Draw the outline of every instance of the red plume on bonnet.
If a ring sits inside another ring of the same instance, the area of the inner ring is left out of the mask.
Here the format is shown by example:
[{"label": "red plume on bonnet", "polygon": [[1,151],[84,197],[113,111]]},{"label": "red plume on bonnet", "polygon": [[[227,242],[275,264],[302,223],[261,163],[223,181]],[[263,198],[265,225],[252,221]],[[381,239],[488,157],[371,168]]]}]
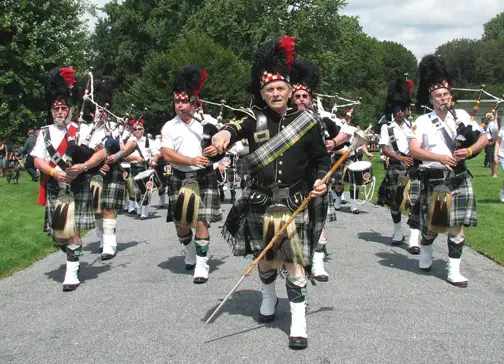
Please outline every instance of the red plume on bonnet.
[{"label": "red plume on bonnet", "polygon": [[195,89],[193,94],[194,96],[198,96],[201,92],[204,85],[204,83],[208,76],[208,74],[206,70],[202,70],[200,73],[201,77],[201,80],[199,85],[197,89]]},{"label": "red plume on bonnet", "polygon": [[287,58],[288,70],[290,74],[294,60],[295,39],[294,37],[284,36],[279,42],[280,47],[284,50]]},{"label": "red plume on bonnet", "polygon": [[411,97],[412,93],[414,84],[412,80],[407,80],[408,87],[408,91]]},{"label": "red plume on bonnet", "polygon": [[65,68],[60,68],[60,75],[63,79],[67,85],[68,87],[72,88],[75,83],[76,83],[75,74],[75,73],[72,67],[63,67]]}]

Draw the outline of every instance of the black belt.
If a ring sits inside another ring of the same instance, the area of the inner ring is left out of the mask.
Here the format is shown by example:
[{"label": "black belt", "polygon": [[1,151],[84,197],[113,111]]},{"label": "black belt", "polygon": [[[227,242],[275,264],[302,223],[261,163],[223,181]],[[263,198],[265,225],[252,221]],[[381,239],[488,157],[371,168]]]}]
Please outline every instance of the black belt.
[{"label": "black belt", "polygon": [[190,178],[203,178],[205,177],[214,171],[213,165],[211,165],[207,167],[206,168],[195,171],[190,172],[186,172],[180,171],[172,167],[173,171],[173,175],[174,175],[179,178],[183,179]]},{"label": "black belt", "polygon": [[436,180],[447,179],[448,177],[453,176],[453,178],[457,177],[468,170],[465,165],[466,164],[459,164],[451,171],[447,169],[429,169],[425,170],[422,172],[427,179],[432,180]]},{"label": "black belt", "polygon": [[277,185],[273,187],[267,187],[261,184],[257,180],[253,179],[251,181],[252,183],[250,187],[250,191],[256,191],[269,197],[277,199],[286,199],[291,196],[300,191],[302,191],[305,185],[302,180],[290,186],[286,185]]}]

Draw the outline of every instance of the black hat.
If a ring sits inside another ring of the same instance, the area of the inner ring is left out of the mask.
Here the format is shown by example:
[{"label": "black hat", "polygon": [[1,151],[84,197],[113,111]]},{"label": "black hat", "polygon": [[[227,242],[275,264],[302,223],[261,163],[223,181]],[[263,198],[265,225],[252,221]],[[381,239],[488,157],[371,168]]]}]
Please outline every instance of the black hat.
[{"label": "black hat", "polygon": [[293,64],[292,70],[290,76],[291,83],[293,88],[293,92],[300,90],[305,90],[310,94],[317,89],[318,85],[320,84],[321,78],[320,72],[318,66],[312,62],[308,60],[300,59],[296,59]]},{"label": "black hat", "polygon": [[191,103],[198,100],[198,96],[202,90],[205,81],[208,75],[206,71],[191,65],[183,65],[176,73],[173,84],[173,93],[174,100],[190,101]]},{"label": "black hat", "polygon": [[388,86],[388,91],[385,108],[385,113],[390,114],[394,112],[394,107],[400,107],[409,108],[411,101],[411,97],[409,92],[408,83],[404,78],[398,78],[398,79],[391,81]]},{"label": "black hat", "polygon": [[251,89],[257,106],[264,106],[264,102],[260,95],[260,90],[267,84],[273,81],[281,80],[290,83],[290,79],[289,75],[294,61],[295,38],[286,36],[279,40],[271,40],[266,42],[256,53],[252,64],[251,75]]},{"label": "black hat", "polygon": [[448,71],[445,62],[441,56],[433,55],[432,54],[424,57],[419,64],[419,71],[420,79],[417,94],[417,100],[416,104],[417,108],[430,104],[429,97],[431,92],[440,88],[445,88],[450,89],[453,83],[453,80]]},{"label": "black hat", "polygon": [[79,99],[79,94],[74,71],[72,67],[59,67],[50,71],[47,76],[45,88],[46,98],[46,104],[48,111],[49,119],[52,120],[51,113],[51,109],[55,103],[60,104],[65,104],[70,107],[77,104]]}]

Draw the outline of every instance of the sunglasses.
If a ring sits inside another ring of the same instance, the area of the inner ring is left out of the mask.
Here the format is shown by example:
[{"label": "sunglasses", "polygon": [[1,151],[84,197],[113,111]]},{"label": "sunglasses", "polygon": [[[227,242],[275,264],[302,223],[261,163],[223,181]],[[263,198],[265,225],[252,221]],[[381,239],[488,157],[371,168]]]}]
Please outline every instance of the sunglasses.
[{"label": "sunglasses", "polygon": [[394,109],[394,113],[404,112],[406,108],[404,107],[395,107]]},{"label": "sunglasses", "polygon": [[144,129],[142,128],[135,128],[132,130],[136,131],[140,131]]}]

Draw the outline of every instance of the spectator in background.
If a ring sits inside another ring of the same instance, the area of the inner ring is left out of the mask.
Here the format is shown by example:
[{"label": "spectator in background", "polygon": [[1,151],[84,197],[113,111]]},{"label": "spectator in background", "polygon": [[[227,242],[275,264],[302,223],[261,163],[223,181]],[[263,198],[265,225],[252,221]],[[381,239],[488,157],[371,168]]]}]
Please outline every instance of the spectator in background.
[{"label": "spectator in background", "polygon": [[34,130],[28,130],[28,137],[25,142],[23,149],[23,153],[26,157],[25,164],[25,168],[31,177],[33,182],[37,182],[39,177],[34,165],[34,158],[30,154],[34,147],[35,146],[36,138]]},{"label": "spectator in background", "polygon": [[6,142],[6,140],[0,140],[0,177],[3,177],[5,168],[7,165],[7,158],[8,152]]},{"label": "spectator in background", "polygon": [[494,159],[495,151],[495,142],[497,138],[499,130],[497,123],[491,114],[486,114],[489,121],[486,131],[489,137],[489,142],[487,147],[488,151],[489,165],[491,169],[491,178],[497,178],[498,164]]},{"label": "spectator in background", "polygon": [[[499,164],[502,170],[504,171],[504,145],[503,141],[504,137],[504,127],[501,127],[499,131],[496,136],[495,144],[494,159],[494,163]],[[502,186],[500,193],[500,201],[504,203],[504,181],[503,179]]]}]

